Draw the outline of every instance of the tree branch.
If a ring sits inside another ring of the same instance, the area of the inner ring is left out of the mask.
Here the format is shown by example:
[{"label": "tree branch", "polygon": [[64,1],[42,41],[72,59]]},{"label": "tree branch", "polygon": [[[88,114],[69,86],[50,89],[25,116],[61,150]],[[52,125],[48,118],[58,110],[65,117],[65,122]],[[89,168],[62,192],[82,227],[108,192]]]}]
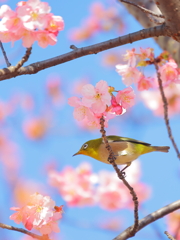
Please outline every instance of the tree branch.
[{"label": "tree branch", "polygon": [[170,240],[175,240],[175,238],[170,235],[167,231],[164,232]]},{"label": "tree branch", "polygon": [[96,54],[103,51],[130,43],[144,39],[146,39],[152,37],[165,36],[166,34],[166,27],[163,25],[155,27],[141,30],[130,34],[110,40],[96,44],[81,48],[78,48],[68,53],[43,61],[34,63],[25,67],[21,67],[17,72],[13,72],[12,73],[11,68],[8,68],[0,69],[0,80],[10,79],[10,78],[22,75],[30,74],[34,74],[42,70],[73,60],[87,55]]},{"label": "tree branch", "polygon": [[[156,38],[155,36],[154,39],[159,46],[164,50],[168,51],[178,64],[180,67],[180,44],[172,38],[160,36],[161,37]],[[154,27],[152,26],[156,25],[154,22],[148,20],[150,19],[139,9],[129,4],[123,3],[122,3],[124,6],[133,17],[145,28]],[[150,10],[158,14],[161,14],[160,10],[157,6],[154,1],[146,0],[132,0],[130,1],[136,4],[143,5],[145,8]],[[153,18],[156,19],[159,21],[159,18],[155,17]],[[171,0],[170,2],[174,1],[175,0]]]},{"label": "tree branch", "polygon": [[159,70],[158,64],[156,59],[155,58],[154,64],[156,69],[158,81],[160,93],[162,98],[164,110],[164,118],[168,133],[168,135],[170,139],[177,154],[177,156],[180,160],[180,153],[173,136],[172,133],[172,132],[169,121],[168,114],[168,104],[164,91],[162,83],[162,80],[160,75]]},{"label": "tree branch", "polygon": [[180,19],[180,1],[178,0],[170,0],[172,1],[166,0],[158,0],[157,3],[157,7],[158,7],[165,18],[165,22],[168,29],[167,29],[172,37],[179,42],[180,40],[180,23],[179,25]]},{"label": "tree branch", "polygon": [[123,2],[134,6],[139,9],[145,13],[146,13],[159,18],[163,18],[165,17],[161,14],[158,14],[150,10],[139,5],[129,1],[125,0],[120,0],[118,1]]},{"label": "tree branch", "polygon": [[106,135],[106,132],[104,128],[104,120],[105,122],[103,115],[100,120],[100,123],[101,127],[100,132],[102,133],[102,137],[104,141],[106,148],[109,152],[109,155],[108,160],[113,167],[117,174],[119,179],[121,179],[126,187],[129,189],[130,193],[131,194],[133,198],[132,199],[134,203],[134,226],[133,224],[132,228],[129,228],[128,233],[128,237],[131,237],[135,235],[137,231],[139,222],[138,209],[138,205],[139,205],[137,196],[134,190],[125,179],[123,174],[120,170],[115,162],[116,158],[113,152],[111,147],[108,142]]},{"label": "tree branch", "polygon": [[1,41],[0,42],[0,47],[2,51],[4,57],[7,67],[10,67],[11,65],[11,64],[8,59],[5,51],[3,45]]},{"label": "tree branch", "polygon": [[[140,230],[148,225],[153,222],[167,215],[172,212],[177,210],[180,209],[180,200],[178,200],[150,214],[143,218],[144,219],[139,220],[139,225],[137,231],[141,231]],[[125,240],[129,238],[129,233],[130,229],[134,226],[131,226],[128,228],[120,234],[115,238],[112,240]]]},{"label": "tree branch", "polygon": [[33,238],[41,240],[50,240],[48,236],[48,235],[39,236],[39,235],[32,233],[24,229],[11,226],[1,223],[0,224],[0,228],[11,230],[20,232],[30,236]]}]

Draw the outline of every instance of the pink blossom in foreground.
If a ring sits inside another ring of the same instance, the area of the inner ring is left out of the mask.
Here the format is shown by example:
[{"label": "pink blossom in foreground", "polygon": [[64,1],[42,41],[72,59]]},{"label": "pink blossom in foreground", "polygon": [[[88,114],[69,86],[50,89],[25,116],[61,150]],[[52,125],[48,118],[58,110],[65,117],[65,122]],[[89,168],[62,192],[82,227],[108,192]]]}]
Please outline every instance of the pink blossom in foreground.
[{"label": "pink blossom in foreground", "polygon": [[129,87],[127,88],[126,88],[120,91],[118,91],[116,98],[117,102],[121,104],[123,108],[128,109],[126,108],[132,107],[135,103],[135,94],[132,88],[133,87]]},{"label": "pink blossom in foreground", "polygon": [[116,65],[116,70],[118,73],[118,74],[122,76],[122,80],[125,85],[128,86],[129,86],[134,83],[138,81],[140,77],[141,72],[139,72],[137,68],[133,67],[129,67],[128,65],[117,64],[119,65]]},{"label": "pink blossom in foreground", "polygon": [[34,41],[38,41],[39,46],[44,48],[48,46],[48,45],[52,45],[56,44],[58,32],[64,29],[64,23],[62,17],[58,16],[54,16],[50,11],[51,9],[47,2],[42,2],[39,0],[29,0],[26,2],[22,1],[17,3],[17,7],[14,12],[10,7],[6,5],[2,5],[0,11],[0,19],[1,17],[0,26],[0,40],[3,42],[13,42],[22,39],[24,47],[31,47]]},{"label": "pink blossom in foreground", "polygon": [[165,63],[163,66],[159,68],[159,72],[164,86],[166,86],[173,82],[176,83],[180,83],[180,80],[178,78],[178,74],[177,65],[173,59],[172,59],[170,60],[168,61],[170,62]]},{"label": "pink blossom in foreground", "polygon": [[93,112],[96,113],[101,113],[105,111],[106,107],[106,105],[109,105],[111,100],[111,96],[110,95],[108,86],[106,81],[101,80],[101,81],[98,82],[95,87],[93,85],[89,84],[85,85],[82,89],[82,96],[83,94],[82,102],[85,106],[90,107],[92,107]]},{"label": "pink blossom in foreground", "polygon": [[55,206],[55,202],[48,196],[44,196],[38,193],[34,193],[36,194],[31,195],[29,199],[29,202],[24,207],[20,208],[13,207],[10,209],[16,211],[16,213],[12,214],[10,217],[10,219],[15,221],[18,224],[22,222],[26,229],[30,230],[34,229],[39,230],[41,234],[49,234],[52,232],[59,232],[60,230],[58,226],[58,220],[62,218],[62,206],[58,207]]}]

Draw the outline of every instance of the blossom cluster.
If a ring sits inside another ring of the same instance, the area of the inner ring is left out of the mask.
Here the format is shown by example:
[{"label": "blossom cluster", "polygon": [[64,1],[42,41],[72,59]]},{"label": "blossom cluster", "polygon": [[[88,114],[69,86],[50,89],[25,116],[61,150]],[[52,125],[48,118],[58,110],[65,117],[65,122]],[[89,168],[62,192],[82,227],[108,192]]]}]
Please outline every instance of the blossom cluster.
[{"label": "blossom cluster", "polygon": [[[161,95],[160,94],[158,89],[153,89],[155,90],[147,91],[142,91],[140,94],[140,96],[146,107],[153,111],[154,114],[158,116],[164,116],[164,108]],[[164,89],[164,91],[168,104],[168,114],[172,116],[172,115],[180,113],[180,85],[178,84],[174,84],[172,83]]]},{"label": "blossom cluster", "polygon": [[[98,205],[104,209],[109,210],[116,210],[124,208],[132,208],[132,202],[127,189],[119,179],[115,172],[105,171],[101,171],[98,173],[93,173],[90,164],[86,163],[83,163],[75,169],[67,165],[63,170],[59,172],[56,170],[51,169],[48,174],[49,180],[50,185],[56,188],[60,194],[62,198],[66,201],[67,205],[73,207],[82,207],[87,206]],[[132,185],[136,192],[137,192],[139,201],[142,202],[148,198],[150,193],[148,185],[143,184],[139,181],[140,177],[140,168],[139,163],[140,162],[136,161],[131,168],[127,169],[128,182]]]},{"label": "blossom cluster", "polygon": [[26,229],[30,230],[34,229],[39,230],[41,234],[46,235],[44,234],[49,234],[52,232],[59,232],[60,230],[58,226],[58,220],[62,218],[62,206],[59,207],[55,206],[55,202],[48,196],[44,196],[38,193],[36,193],[32,195],[31,194],[28,204],[20,208],[16,207],[12,207],[11,210],[13,210],[17,212],[13,214],[10,217],[10,219],[15,221],[18,225],[22,222]]},{"label": "blossom cluster", "polygon": [[17,7],[14,12],[8,5],[2,5],[0,9],[0,19],[1,17],[0,26],[0,41],[5,42],[13,42],[22,39],[23,46],[27,48],[31,47],[34,42],[38,41],[39,46],[44,48],[50,45],[55,45],[57,41],[57,36],[59,31],[63,30],[64,26],[64,22],[61,16],[56,16],[50,13],[51,9],[47,2],[42,2],[39,0],[29,0],[27,1],[21,1],[17,3]]},{"label": "blossom cluster", "polygon": [[[102,80],[97,83],[95,87],[91,84],[87,84],[82,87],[81,93],[83,97],[82,98],[74,97],[69,98],[68,101],[69,105],[75,107],[73,115],[76,120],[85,122],[87,125],[92,126],[99,128],[100,126],[99,122],[101,117],[104,116],[105,120],[105,126],[107,126],[108,120],[114,118],[115,116],[123,114],[126,110],[128,108],[134,105],[134,101],[135,95],[133,89],[130,87],[123,89],[125,90],[117,91],[112,87],[109,87],[106,81]],[[116,96],[113,95],[113,92],[117,92]]]},{"label": "blossom cluster", "polygon": [[91,12],[89,16],[84,20],[83,19],[83,24],[78,28],[71,30],[70,35],[71,40],[76,41],[82,41],[94,36],[96,34],[100,31],[107,31],[112,30],[113,27],[119,31],[121,31],[124,27],[121,17],[120,19],[120,15],[117,9],[117,8],[112,6],[107,9],[105,9],[105,8],[101,2],[96,2],[92,4],[91,8]]},{"label": "blossom cluster", "polygon": [[[136,49],[128,50],[127,52],[124,56],[126,61],[127,61],[127,64],[120,64],[116,65],[116,71],[122,76],[122,80],[126,86],[129,86],[134,83],[137,84],[138,89],[139,91],[151,89],[149,88],[157,88],[158,84],[157,83],[157,77],[146,77],[143,72],[138,69],[138,67],[145,67],[149,65],[153,64],[154,58],[153,48],[148,48],[144,49],[140,48],[140,53],[136,53]],[[170,58],[166,52],[162,53],[159,57],[159,71],[162,81],[163,86],[165,87],[172,83],[180,83],[180,70],[179,70],[177,65],[174,60]]]}]

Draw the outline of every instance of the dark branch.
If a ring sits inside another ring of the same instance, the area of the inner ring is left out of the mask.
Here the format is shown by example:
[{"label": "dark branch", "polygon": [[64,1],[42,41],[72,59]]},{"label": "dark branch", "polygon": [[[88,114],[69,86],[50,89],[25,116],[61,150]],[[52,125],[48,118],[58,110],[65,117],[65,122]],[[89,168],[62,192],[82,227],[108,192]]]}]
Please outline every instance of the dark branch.
[{"label": "dark branch", "polygon": [[143,11],[143,12],[151,15],[156,17],[163,18],[165,17],[161,14],[156,14],[156,13],[141,6],[132,2],[125,0],[118,0],[118,1],[126,3],[134,6],[138,8]]},{"label": "dark branch", "polygon": [[119,179],[121,179],[126,187],[129,189],[131,196],[132,194],[132,199],[134,203],[134,224],[131,229],[130,227],[128,234],[128,237],[131,237],[135,235],[137,231],[138,227],[139,220],[138,213],[138,205],[139,205],[137,196],[134,190],[125,179],[124,176],[120,170],[115,162],[116,158],[112,150],[110,145],[109,144],[106,136],[106,132],[104,128],[104,120],[105,122],[103,115],[100,120],[100,123],[101,127],[100,132],[102,133],[102,137],[104,141],[106,148],[109,152],[109,155],[108,160],[113,167],[117,174]]},{"label": "dark branch", "polygon": [[11,64],[8,59],[5,51],[3,45],[1,41],[0,42],[0,47],[2,51],[4,57],[7,67],[10,67],[11,65]]},{"label": "dark branch", "polygon": [[161,78],[159,71],[158,63],[157,63],[155,58],[154,64],[156,69],[158,80],[159,88],[161,95],[163,103],[164,111],[164,118],[168,133],[168,135],[170,139],[177,154],[177,156],[180,160],[180,153],[173,136],[172,133],[172,132],[169,121],[168,114],[168,104],[164,91]]},{"label": "dark branch", "polygon": [[175,238],[170,235],[167,231],[164,232],[170,240],[177,240]]},{"label": "dark branch", "polygon": [[33,74],[34,74],[44,69],[45,69],[76,59],[87,55],[96,54],[103,51],[120,46],[130,43],[149,38],[151,37],[166,36],[166,26],[164,25],[163,25],[155,27],[141,30],[137,32],[133,33],[107,41],[85,47],[76,49],[68,53],[49,59],[45,60],[46,61],[37,62],[25,67],[21,67],[17,72],[12,72],[10,68],[5,68],[0,70],[0,80],[3,80],[12,78],[20,75]]},{"label": "dark branch", "polygon": [[[139,220],[139,225],[137,231],[141,231],[140,230],[148,225],[153,222],[167,215],[172,212],[176,211],[176,210],[180,209],[180,200],[178,200],[150,214],[143,218],[144,219]],[[129,233],[130,229],[134,226],[131,226],[124,231],[115,238],[113,239],[116,240],[125,240],[129,238]]]},{"label": "dark branch", "polygon": [[24,229],[20,228],[18,228],[11,226],[1,223],[0,224],[0,228],[11,230],[20,232],[30,236],[33,238],[41,240],[50,240],[50,237],[49,239],[48,235],[39,236],[39,235],[32,233]]}]

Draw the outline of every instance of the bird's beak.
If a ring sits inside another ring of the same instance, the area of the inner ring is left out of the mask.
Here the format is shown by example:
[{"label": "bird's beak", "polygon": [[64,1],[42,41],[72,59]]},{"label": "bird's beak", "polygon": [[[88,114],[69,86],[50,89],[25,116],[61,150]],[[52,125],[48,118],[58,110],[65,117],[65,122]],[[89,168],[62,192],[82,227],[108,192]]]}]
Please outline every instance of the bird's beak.
[{"label": "bird's beak", "polygon": [[81,154],[83,154],[79,151],[72,156],[75,156]]}]

